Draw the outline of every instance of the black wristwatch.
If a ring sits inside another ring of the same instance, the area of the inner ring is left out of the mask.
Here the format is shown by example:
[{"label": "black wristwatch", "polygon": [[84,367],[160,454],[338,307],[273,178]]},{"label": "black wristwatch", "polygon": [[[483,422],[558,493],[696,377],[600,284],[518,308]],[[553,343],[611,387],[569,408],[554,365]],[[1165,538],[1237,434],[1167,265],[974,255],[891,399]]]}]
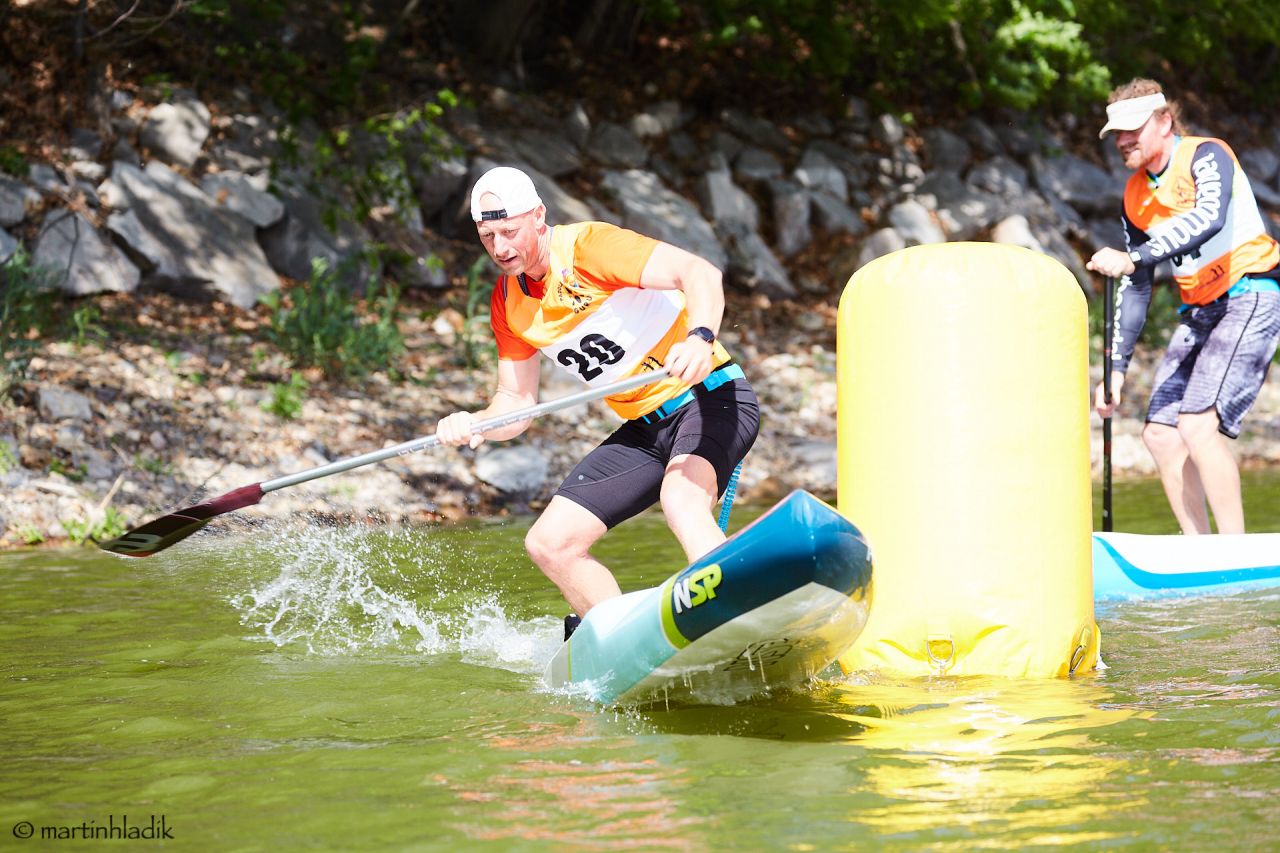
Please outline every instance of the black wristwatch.
[{"label": "black wristwatch", "polygon": [[699,326],[689,330],[687,337],[691,337],[696,336],[709,344],[715,343],[716,338],[715,334],[708,328],[703,326]]}]

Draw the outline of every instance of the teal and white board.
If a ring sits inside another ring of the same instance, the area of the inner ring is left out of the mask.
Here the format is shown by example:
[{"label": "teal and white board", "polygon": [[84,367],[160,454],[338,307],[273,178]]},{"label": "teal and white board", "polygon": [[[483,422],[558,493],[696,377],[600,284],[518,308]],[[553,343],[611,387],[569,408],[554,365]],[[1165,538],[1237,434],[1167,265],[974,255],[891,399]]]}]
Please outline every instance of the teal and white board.
[{"label": "teal and white board", "polygon": [[1135,599],[1237,592],[1245,590],[1280,586],[1280,533],[1222,534],[1192,536],[1095,533],[1093,537],[1093,579],[1095,600]]},{"label": "teal and white board", "polygon": [[654,588],[632,592],[596,605],[546,667],[545,682],[554,689],[573,685],[601,704],[640,705],[667,701],[734,702],[775,688],[797,685],[817,675],[853,643],[865,624],[871,603],[872,564],[869,546],[856,527],[832,508],[804,491],[796,491],[713,551]]}]

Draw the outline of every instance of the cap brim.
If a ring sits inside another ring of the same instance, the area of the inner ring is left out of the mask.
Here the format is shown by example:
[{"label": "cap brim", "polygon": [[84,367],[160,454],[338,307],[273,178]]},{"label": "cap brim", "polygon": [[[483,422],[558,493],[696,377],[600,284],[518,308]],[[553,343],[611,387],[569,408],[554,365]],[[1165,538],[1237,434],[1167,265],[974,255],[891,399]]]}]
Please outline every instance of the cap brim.
[{"label": "cap brim", "polygon": [[1119,131],[1131,131],[1139,129],[1150,119],[1152,112],[1148,114],[1136,117],[1128,117],[1109,120],[1099,132],[1099,139],[1105,138],[1108,133]]}]

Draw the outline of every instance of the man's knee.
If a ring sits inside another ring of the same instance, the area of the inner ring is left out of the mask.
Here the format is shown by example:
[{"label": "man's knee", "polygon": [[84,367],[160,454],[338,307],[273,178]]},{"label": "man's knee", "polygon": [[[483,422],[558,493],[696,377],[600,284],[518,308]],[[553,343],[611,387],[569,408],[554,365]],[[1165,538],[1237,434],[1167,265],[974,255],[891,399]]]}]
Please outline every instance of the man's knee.
[{"label": "man's knee", "polygon": [[571,549],[565,537],[556,534],[551,525],[545,524],[540,520],[525,534],[524,545],[527,553],[534,563],[545,572],[554,567],[563,563],[570,554]]},{"label": "man's knee", "polygon": [[1179,428],[1152,422],[1147,422],[1142,431],[1142,440],[1152,454],[1158,459],[1170,454],[1185,453],[1185,446]]}]

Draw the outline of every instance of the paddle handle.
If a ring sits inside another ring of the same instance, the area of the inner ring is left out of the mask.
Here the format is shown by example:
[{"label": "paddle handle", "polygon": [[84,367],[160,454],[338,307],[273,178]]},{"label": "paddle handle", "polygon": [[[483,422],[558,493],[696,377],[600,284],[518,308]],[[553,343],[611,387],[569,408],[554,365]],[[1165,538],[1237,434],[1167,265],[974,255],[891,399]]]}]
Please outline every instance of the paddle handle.
[{"label": "paddle handle", "polygon": [[[660,367],[654,370],[632,376],[598,388],[590,388],[580,392],[477,422],[472,427],[473,433],[483,433],[526,420],[635,389],[652,383],[668,375],[668,367]],[[271,480],[262,483],[261,488],[264,493],[344,472],[388,459],[421,451],[439,445],[441,440],[434,434],[413,439],[396,445]]]},{"label": "paddle handle", "polygon": [[[1114,301],[1114,280],[1108,276],[1105,280],[1103,300],[1103,377],[1102,381],[1105,403],[1110,404],[1112,400],[1111,384],[1113,332],[1115,308]],[[1103,441],[1102,528],[1104,532],[1112,532],[1113,528],[1112,504],[1113,500],[1112,477],[1112,419],[1106,416],[1103,420]]]}]

